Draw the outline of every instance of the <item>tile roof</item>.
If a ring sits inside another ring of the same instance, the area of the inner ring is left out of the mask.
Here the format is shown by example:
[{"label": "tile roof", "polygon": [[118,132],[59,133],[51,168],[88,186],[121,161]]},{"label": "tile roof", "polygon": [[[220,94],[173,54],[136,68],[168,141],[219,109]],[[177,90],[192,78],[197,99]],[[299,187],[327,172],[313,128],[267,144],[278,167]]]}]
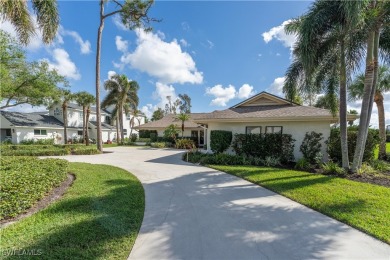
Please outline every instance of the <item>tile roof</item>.
[{"label": "tile roof", "polygon": [[53,116],[45,115],[47,114],[33,113],[24,113],[16,112],[0,111],[2,116],[8,120],[9,122],[15,126],[20,126],[41,127],[57,127],[55,128],[63,127],[63,123],[57,119]]},{"label": "tile roof", "polygon": [[[172,114],[168,114],[161,119],[156,121],[151,121],[145,124],[139,126],[133,127],[136,129],[149,129],[164,128],[164,129],[170,125],[171,124],[177,125],[179,128],[181,125],[181,121],[177,119],[176,118],[177,115]],[[200,117],[207,115],[207,113],[192,113],[188,115],[190,115],[190,119],[189,120],[185,122],[185,128],[198,128],[199,126],[198,124],[193,121],[197,119]]]},{"label": "tile roof", "polygon": [[223,120],[232,119],[243,119],[247,118],[266,119],[298,118],[300,119],[317,117],[315,118],[328,118],[332,117],[332,116],[329,110],[313,107],[308,106],[290,105],[264,105],[262,106],[252,106],[231,108],[224,110],[211,112],[198,117],[195,121],[200,123],[202,120],[225,119]]}]

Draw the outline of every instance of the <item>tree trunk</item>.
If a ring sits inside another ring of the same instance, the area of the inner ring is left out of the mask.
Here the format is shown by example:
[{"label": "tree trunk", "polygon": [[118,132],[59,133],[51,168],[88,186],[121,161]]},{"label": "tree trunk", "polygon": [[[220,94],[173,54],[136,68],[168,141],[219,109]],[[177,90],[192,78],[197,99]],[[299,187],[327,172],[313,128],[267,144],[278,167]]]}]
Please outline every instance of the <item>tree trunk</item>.
[{"label": "tree trunk", "polygon": [[345,52],[344,41],[342,40],[340,44],[340,107],[339,111],[340,117],[340,135],[341,139],[342,161],[342,166],[345,170],[349,170],[348,144],[347,131],[347,104],[346,81],[347,81],[346,76]]},{"label": "tree trunk", "polygon": [[378,112],[379,132],[380,141],[379,148],[379,152],[378,159],[385,159],[386,157],[386,138],[385,119],[385,114],[383,102],[384,98],[382,94],[378,91],[377,90],[375,97],[375,102],[377,106]]},{"label": "tree trunk", "polygon": [[86,144],[86,137],[87,139],[86,133],[87,129],[86,131],[86,106],[83,106],[83,140],[84,138],[83,143]]},{"label": "tree trunk", "polygon": [[100,0],[100,24],[98,30],[97,42],[96,63],[96,100],[97,132],[97,149],[102,152],[103,151],[102,140],[101,120],[100,101],[100,71],[101,49],[101,43],[102,33],[104,26],[104,0]]},{"label": "tree trunk", "polygon": [[86,132],[85,136],[86,142],[86,146],[89,146],[90,142],[89,144],[89,133],[88,129],[90,112],[90,106],[88,106],[86,116]]},{"label": "tree trunk", "polygon": [[182,123],[182,140],[184,137],[184,120]]},{"label": "tree trunk", "polygon": [[118,145],[120,143],[119,128],[119,120],[118,115],[117,113],[116,122],[116,138],[117,136],[116,141]]},{"label": "tree trunk", "polygon": [[352,172],[356,172],[360,168],[364,152],[365,140],[364,136],[366,136],[368,132],[368,127],[369,109],[373,85],[374,71],[374,57],[373,53],[374,45],[375,32],[373,31],[369,33],[367,41],[367,46],[366,67],[365,72],[364,91],[360,116],[359,127],[354,156],[352,168]]},{"label": "tree trunk", "polygon": [[124,142],[124,133],[123,118],[123,108],[121,105],[119,108],[119,118],[120,128],[121,140],[121,144],[125,143]]},{"label": "tree trunk", "polygon": [[67,126],[68,122],[67,117],[67,104],[65,101],[62,106],[63,111],[63,115],[64,131],[64,144],[67,144],[68,143],[67,134]]},{"label": "tree trunk", "polygon": [[[380,28],[378,25],[375,30],[370,33],[370,37],[367,48],[366,71],[365,86],[363,99],[362,110],[362,115],[364,111],[364,118],[360,117],[359,130],[357,140],[355,153],[354,157],[353,170],[355,172],[361,167],[368,133],[372,111],[374,99],[376,91],[376,87],[379,71],[378,61],[379,57],[378,53],[379,47]],[[366,83],[369,83],[371,80],[371,86],[366,87]],[[363,126],[360,124],[364,124]]]}]

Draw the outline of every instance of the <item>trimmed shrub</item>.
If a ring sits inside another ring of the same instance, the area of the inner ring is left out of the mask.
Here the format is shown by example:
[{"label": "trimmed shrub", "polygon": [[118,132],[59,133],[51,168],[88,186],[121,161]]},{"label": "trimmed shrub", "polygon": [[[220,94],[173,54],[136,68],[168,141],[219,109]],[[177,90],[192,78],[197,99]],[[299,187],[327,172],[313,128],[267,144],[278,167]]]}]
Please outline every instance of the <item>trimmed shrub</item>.
[{"label": "trimmed shrub", "polygon": [[328,162],[323,164],[322,167],[324,172],[322,173],[326,174],[330,174],[343,175],[345,174],[345,170],[336,163],[331,161]]},{"label": "trimmed shrub", "polygon": [[[328,153],[331,160],[335,162],[341,162],[342,160],[341,146],[340,137],[340,128],[332,128],[331,133],[329,138],[326,142],[328,147],[327,148]],[[374,129],[369,129],[366,143],[365,150],[363,156],[363,161],[368,162],[374,158],[374,151],[376,147],[379,143],[379,134],[378,130]],[[358,133],[356,128],[348,128],[348,153],[349,159],[352,163],[355,150],[357,137]]]},{"label": "trimmed shrub", "polygon": [[52,138],[48,138],[50,139],[26,139],[21,141],[20,144],[23,145],[54,145],[54,139]]},{"label": "trimmed shrub", "polygon": [[151,138],[150,134],[151,136],[151,134],[155,134],[156,137],[157,135],[157,131],[155,130],[139,130],[139,138]]},{"label": "trimmed shrub", "polygon": [[390,142],[390,134],[387,134],[386,137],[386,142]]},{"label": "trimmed shrub", "polygon": [[210,133],[210,147],[213,152],[217,153],[221,153],[228,149],[232,141],[232,133],[231,131],[217,130],[212,130]]},{"label": "trimmed shrub", "polygon": [[156,148],[165,148],[169,146],[164,142],[153,142],[155,143],[151,143],[151,147]]},{"label": "trimmed shrub", "polygon": [[149,138],[140,138],[139,137],[138,142],[147,142],[145,143],[151,142],[151,139]]},{"label": "trimmed shrub", "polygon": [[177,139],[175,143],[175,148],[180,149],[192,149],[196,147],[194,141],[190,139]]},{"label": "trimmed shrub", "polygon": [[311,169],[311,164],[307,159],[303,158],[299,159],[296,163],[295,167],[294,167],[295,169],[307,171]]},{"label": "trimmed shrub", "polygon": [[248,157],[252,157],[264,159],[267,157],[278,157],[281,162],[285,163],[294,160],[293,149],[294,151],[294,140],[291,135],[274,133],[275,134],[235,134],[232,146],[234,150],[237,155],[244,155]]},{"label": "trimmed shrub", "polygon": [[323,139],[322,135],[324,134],[320,133],[317,133],[313,131],[311,132],[306,132],[305,137],[300,147],[300,151],[302,152],[303,156],[309,163],[313,164],[317,164],[322,160],[321,147],[322,147],[321,140]]},{"label": "trimmed shrub", "polygon": [[0,219],[2,219],[14,217],[25,211],[32,206],[39,200],[43,198],[51,189],[60,185],[65,180],[67,175],[68,163],[66,160],[54,159],[40,159],[33,157],[10,157],[6,156],[0,158],[0,181],[1,185],[0,198]]},{"label": "trimmed shrub", "polygon": [[130,138],[130,142],[134,142],[133,143],[137,141],[138,137],[138,135],[136,134],[131,134]]},{"label": "trimmed shrub", "polygon": [[150,133],[150,141],[152,142],[156,142],[157,140],[157,133]]},{"label": "trimmed shrub", "polygon": [[278,157],[267,156],[264,160],[262,160],[263,165],[269,167],[277,166],[281,164],[280,162],[280,158]]}]

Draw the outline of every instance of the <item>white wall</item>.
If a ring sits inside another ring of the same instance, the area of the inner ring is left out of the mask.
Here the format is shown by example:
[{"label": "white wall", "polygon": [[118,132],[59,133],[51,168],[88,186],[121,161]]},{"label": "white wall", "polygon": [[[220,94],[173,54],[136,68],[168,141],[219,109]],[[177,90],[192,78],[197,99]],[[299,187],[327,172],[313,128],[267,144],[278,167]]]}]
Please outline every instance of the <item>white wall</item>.
[{"label": "white wall", "polygon": [[[262,126],[261,132],[265,133],[266,126],[283,126],[283,134],[291,134],[295,140],[294,153],[295,160],[302,158],[302,154],[299,150],[306,133],[307,132],[316,131],[314,132],[323,133],[324,138],[322,142],[322,152],[325,161],[327,159],[326,146],[324,142],[329,138],[330,132],[330,122],[323,121],[313,122],[274,122],[266,123],[262,122],[256,123],[257,122],[243,123],[209,123],[208,125],[207,136],[209,137],[212,130],[221,130],[232,131],[233,135],[237,133],[244,134],[247,126]],[[210,139],[211,138],[207,138],[207,148],[209,152],[211,152],[210,145]],[[228,152],[232,152],[232,148],[229,148]]]},{"label": "white wall", "polygon": [[[27,140],[36,139],[36,140],[41,139],[47,139],[54,138],[54,135],[57,136],[57,133],[61,135],[63,137],[63,131],[64,130],[58,129],[49,129],[42,127],[44,128],[38,128],[41,129],[46,130],[47,134],[48,135],[34,135],[34,129],[32,128],[15,128],[15,133],[11,134],[13,135],[13,143],[19,143],[23,140]],[[62,139],[59,141],[55,143],[63,143],[63,138]]]},{"label": "white wall", "polygon": [[[127,129],[127,135],[124,137],[130,137],[130,133],[139,135],[138,134],[138,130],[134,129],[131,131],[130,123],[131,119],[135,116],[131,115],[130,116],[129,120],[125,114],[123,114],[123,128],[126,129]],[[139,124],[137,119],[134,120],[134,126],[136,126],[141,125],[145,123],[145,118],[143,117],[138,117],[140,123]]]}]

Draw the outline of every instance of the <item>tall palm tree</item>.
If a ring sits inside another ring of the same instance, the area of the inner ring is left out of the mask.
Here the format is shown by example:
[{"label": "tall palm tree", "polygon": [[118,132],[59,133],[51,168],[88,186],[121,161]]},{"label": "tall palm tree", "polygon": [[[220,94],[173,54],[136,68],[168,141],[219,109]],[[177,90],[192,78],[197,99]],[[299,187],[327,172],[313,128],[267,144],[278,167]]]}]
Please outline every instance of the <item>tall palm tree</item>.
[{"label": "tall palm tree", "polygon": [[182,123],[182,128],[181,126],[182,134],[182,139],[184,136],[184,131],[185,125],[185,121],[188,121],[190,119],[190,115],[185,113],[180,113],[180,114],[176,116],[176,119],[180,120]]},{"label": "tall palm tree", "polygon": [[[24,0],[0,0],[0,17],[10,22],[14,26],[19,38],[20,42],[27,45],[34,34],[36,34],[36,29],[34,25],[32,16],[28,10],[28,1]],[[32,0],[31,2],[33,10],[36,15],[39,30],[42,32],[42,39],[44,43],[48,44],[52,42],[56,35],[59,24],[59,15],[57,7],[57,0]]]},{"label": "tall palm tree", "polygon": [[105,19],[114,15],[119,14],[121,18],[123,24],[130,29],[141,28],[145,28],[145,30],[150,30],[151,28],[147,26],[151,21],[155,21],[157,20],[148,17],[148,12],[150,8],[153,3],[153,0],[127,0],[123,3],[116,0],[112,0],[116,5],[116,9],[110,13],[104,14],[104,6],[107,0],[100,0],[99,4],[100,6],[100,21],[98,29],[97,40],[96,65],[96,103],[97,125],[97,147],[99,151],[103,151],[102,142],[101,126],[100,97],[100,71],[101,49],[101,42]]},{"label": "tall palm tree", "polygon": [[288,98],[292,99],[297,94],[298,90],[296,83],[300,81],[303,89],[310,97],[324,87],[330,100],[336,101],[336,96],[335,91],[338,85],[340,102],[339,109],[340,127],[342,154],[342,164],[345,169],[349,169],[347,134],[347,100],[346,90],[348,71],[355,66],[357,62],[355,58],[360,55],[355,53],[356,49],[348,48],[351,44],[354,34],[351,34],[351,30],[360,22],[358,12],[363,5],[365,1],[334,1],[318,0],[312,4],[307,14],[300,18],[293,21],[287,28],[288,32],[297,34],[298,40],[294,50],[295,60],[287,72],[284,90]]},{"label": "tall palm tree", "polygon": [[82,91],[75,94],[75,99],[78,105],[82,107],[83,113],[83,135],[84,143],[88,145],[89,145],[88,125],[89,117],[89,116],[87,112],[88,108],[90,111],[90,105],[94,102],[95,98],[93,95],[85,91]]},{"label": "tall palm tree", "polygon": [[139,101],[138,94],[139,84],[135,81],[129,81],[125,75],[120,75],[116,74],[106,81],[104,85],[105,89],[109,91],[109,92],[102,102],[102,107],[107,107],[113,105],[118,108],[118,116],[121,135],[121,142],[123,143],[124,138],[123,123],[123,115],[129,114],[131,110],[135,110],[138,106]]},{"label": "tall palm tree", "polygon": [[59,89],[57,95],[53,101],[53,104],[50,106],[57,105],[61,105],[63,118],[64,130],[64,143],[66,144],[68,141],[67,136],[68,116],[67,109],[70,101],[74,100],[75,99],[75,95],[68,90],[64,89]]},{"label": "tall palm tree", "polygon": [[390,45],[388,42],[390,33],[390,1],[376,1],[372,0],[364,14],[365,20],[364,28],[366,31],[366,62],[364,84],[364,91],[360,116],[359,128],[352,167],[352,171],[356,172],[361,166],[363,158],[364,150],[367,138],[373,104],[375,96],[378,79],[379,69],[378,65],[379,57],[379,50],[380,46],[385,57],[389,63]]},{"label": "tall palm tree", "polygon": [[[379,159],[382,159],[386,157],[386,140],[385,117],[385,111],[383,102],[384,98],[383,93],[390,91],[390,67],[384,66],[380,66],[379,69],[378,77],[374,99],[376,105],[378,110],[379,134],[380,138],[379,153]],[[359,74],[349,87],[349,97],[351,101],[354,101],[362,99],[364,95],[365,74]]]}]

